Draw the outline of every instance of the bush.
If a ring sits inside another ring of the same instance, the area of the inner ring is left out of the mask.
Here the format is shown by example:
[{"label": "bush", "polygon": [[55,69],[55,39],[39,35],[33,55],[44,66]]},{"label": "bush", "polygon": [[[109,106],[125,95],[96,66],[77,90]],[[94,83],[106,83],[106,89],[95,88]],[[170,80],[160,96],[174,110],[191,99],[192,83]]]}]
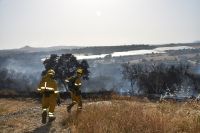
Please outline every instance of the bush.
[{"label": "bush", "polygon": [[164,63],[154,64],[150,63],[148,64],[146,63],[134,64],[127,63],[122,65],[123,69],[122,74],[123,74],[123,78],[129,80],[131,84],[132,90],[133,92],[134,90],[133,86],[137,83],[139,90],[144,92],[148,94],[160,94],[165,92],[168,91],[171,93],[173,93],[182,89],[183,88],[189,88],[191,85],[194,89],[195,87],[193,86],[198,86],[197,81],[199,81],[200,79],[199,77],[195,77],[194,74],[190,73],[190,65],[186,63],[168,64]]}]

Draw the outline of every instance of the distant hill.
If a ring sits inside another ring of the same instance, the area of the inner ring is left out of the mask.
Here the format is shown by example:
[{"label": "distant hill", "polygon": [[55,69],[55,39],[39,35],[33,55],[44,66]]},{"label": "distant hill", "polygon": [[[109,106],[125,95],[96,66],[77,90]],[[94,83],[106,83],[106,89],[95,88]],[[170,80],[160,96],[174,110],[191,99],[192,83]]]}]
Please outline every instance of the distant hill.
[{"label": "distant hill", "polygon": [[73,54],[75,53],[86,54],[95,54],[93,55],[102,54],[109,54],[115,52],[119,52],[135,50],[149,50],[154,49],[160,47],[167,47],[184,46],[188,46],[192,47],[195,46],[199,46],[200,44],[200,43],[173,43],[169,44],[164,44],[156,45],[140,44],[125,45],[113,46],[101,46],[85,47],[77,49],[73,49],[69,51],[68,49],[63,49],[55,51],[53,51],[60,54],[63,53],[67,53],[69,52]]},{"label": "distant hill", "polygon": [[71,49],[69,50],[74,49],[78,49],[83,47],[77,46],[60,46],[46,47],[32,47],[27,45],[23,47],[15,50],[17,50],[17,51],[32,52],[40,52],[44,51],[45,52],[50,51],[54,51],[64,49]]},{"label": "distant hill", "polygon": [[109,54],[115,52],[119,52],[135,50],[147,50],[154,49],[160,47],[165,47],[184,46],[200,46],[200,43],[196,43],[198,42],[194,43],[176,43],[155,45],[151,45],[145,44],[147,45],[141,44],[126,45],[114,46],[93,46],[89,47],[73,46],[62,46],[44,47],[34,47],[28,46],[28,45],[18,49],[0,50],[0,56],[2,57],[14,55],[18,54],[31,53],[35,53],[43,55],[58,54],[68,53],[77,54],[95,55],[100,54]]},{"label": "distant hill", "polygon": [[200,43],[200,40],[196,40],[198,41],[194,41],[194,43]]}]

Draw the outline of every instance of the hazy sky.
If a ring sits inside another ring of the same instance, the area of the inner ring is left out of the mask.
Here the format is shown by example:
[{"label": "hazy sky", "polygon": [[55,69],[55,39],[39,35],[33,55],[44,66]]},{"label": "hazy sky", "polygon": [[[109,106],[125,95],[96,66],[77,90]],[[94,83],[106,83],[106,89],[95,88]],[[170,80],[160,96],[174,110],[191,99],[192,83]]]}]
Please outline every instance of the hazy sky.
[{"label": "hazy sky", "polygon": [[86,46],[97,45],[102,45],[137,44],[141,43],[150,44],[186,42],[192,42],[200,39],[200,0],[0,0],[0,49],[17,48],[27,45],[38,47],[42,46],[69,45],[82,45]]}]

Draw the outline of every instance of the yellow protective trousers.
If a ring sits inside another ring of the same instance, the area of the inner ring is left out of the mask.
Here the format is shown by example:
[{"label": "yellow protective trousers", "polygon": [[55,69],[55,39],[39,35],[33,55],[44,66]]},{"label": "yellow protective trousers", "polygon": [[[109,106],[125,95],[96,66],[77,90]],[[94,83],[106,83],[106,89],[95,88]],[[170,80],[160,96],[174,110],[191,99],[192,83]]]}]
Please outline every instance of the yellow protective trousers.
[{"label": "yellow protective trousers", "polygon": [[82,100],[81,95],[78,95],[74,94],[76,93],[70,92],[73,105],[74,104],[78,103],[76,104],[78,104],[78,108],[80,108],[81,110],[82,106]]},{"label": "yellow protective trousers", "polygon": [[55,108],[56,104],[56,98],[57,98],[55,94],[50,94],[49,97],[46,97],[43,93],[42,102],[42,109],[46,109],[49,108],[49,112],[54,113]]}]

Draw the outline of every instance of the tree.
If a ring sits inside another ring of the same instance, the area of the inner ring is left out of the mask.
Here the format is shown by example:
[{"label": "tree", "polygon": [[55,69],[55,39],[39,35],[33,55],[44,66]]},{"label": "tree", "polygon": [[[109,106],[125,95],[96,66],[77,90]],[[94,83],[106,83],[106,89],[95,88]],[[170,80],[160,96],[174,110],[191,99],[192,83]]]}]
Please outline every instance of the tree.
[{"label": "tree", "polygon": [[122,69],[123,78],[129,80],[131,85],[131,90],[128,91],[131,93],[132,96],[134,93],[134,87],[135,83],[137,80],[139,75],[145,74],[144,73],[145,70],[144,70],[142,65],[141,64],[137,64],[133,65],[129,63],[126,63],[122,65],[123,71]]},{"label": "tree", "polygon": [[[160,63],[156,64],[152,63],[148,63],[133,64],[127,63],[122,65],[123,71],[122,70],[123,78],[128,80],[130,81],[132,90],[131,89],[132,94],[134,91],[133,86],[136,82],[140,90],[141,90],[146,93],[151,94],[160,94],[165,92],[168,90],[172,93],[179,90],[183,87],[183,83],[188,82],[190,82],[187,86],[192,85],[197,82],[193,81],[198,81],[197,78],[190,76],[193,74],[188,74],[190,68],[189,64],[185,63],[178,63],[170,64]],[[194,83],[191,83],[191,82],[195,82]]]},{"label": "tree", "polygon": [[79,68],[83,69],[83,78],[84,80],[88,80],[89,78],[89,69],[88,71],[89,66],[86,60],[78,61],[74,55],[70,54],[62,54],[61,56],[55,55],[57,54],[52,54],[49,58],[44,61],[43,64],[45,68],[46,69],[42,72],[42,76],[46,74],[49,69],[53,69],[55,72],[55,80],[57,80],[60,86],[62,83],[65,87],[65,83],[64,80],[69,77],[73,76],[76,72],[77,68]]}]

